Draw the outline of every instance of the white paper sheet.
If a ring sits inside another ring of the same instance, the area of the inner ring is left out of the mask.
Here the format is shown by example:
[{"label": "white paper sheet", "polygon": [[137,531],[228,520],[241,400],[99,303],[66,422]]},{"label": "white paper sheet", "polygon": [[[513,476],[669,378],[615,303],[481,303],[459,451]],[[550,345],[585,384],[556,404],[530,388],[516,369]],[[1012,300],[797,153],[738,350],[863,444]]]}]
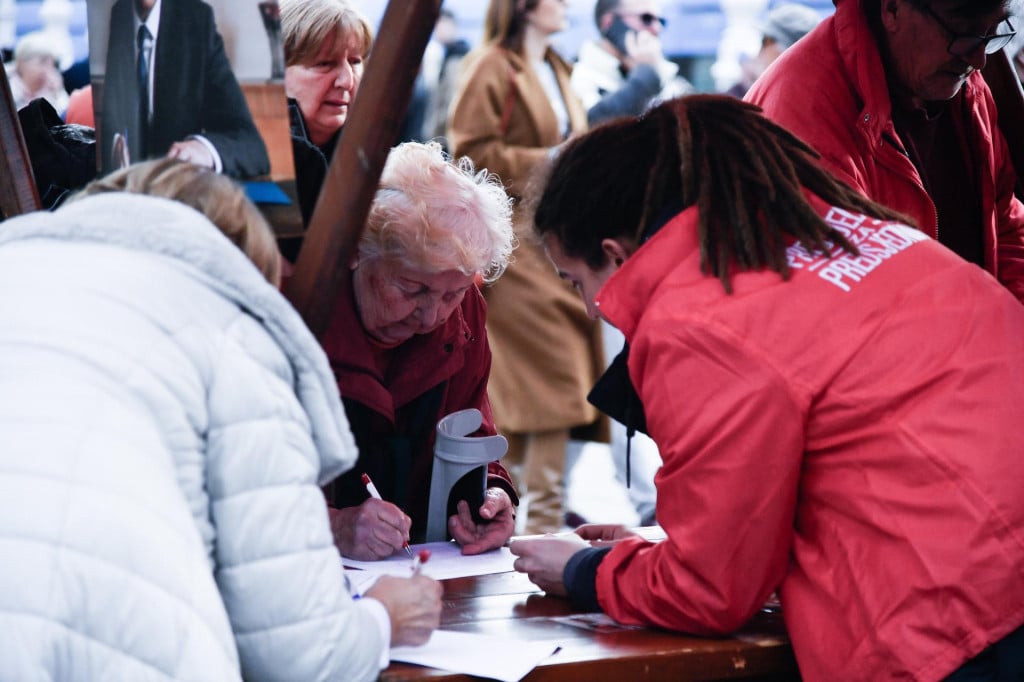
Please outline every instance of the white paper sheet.
[{"label": "white paper sheet", "polygon": [[560,644],[552,641],[532,642],[481,634],[436,630],[426,645],[419,647],[392,647],[390,651],[391,660],[411,663],[508,682],[517,682],[558,649]]},{"label": "white paper sheet", "polygon": [[[453,542],[435,542],[410,546],[414,554],[423,549],[428,549],[431,553],[429,560],[421,566],[421,573],[439,580],[453,578],[499,573],[512,571],[515,558],[505,546],[479,555],[462,555],[460,546]],[[375,561],[361,561],[343,557],[342,561],[346,569],[361,569],[345,571],[349,580],[360,594],[382,575],[408,577],[411,573],[413,562],[404,551],[383,560]]]}]

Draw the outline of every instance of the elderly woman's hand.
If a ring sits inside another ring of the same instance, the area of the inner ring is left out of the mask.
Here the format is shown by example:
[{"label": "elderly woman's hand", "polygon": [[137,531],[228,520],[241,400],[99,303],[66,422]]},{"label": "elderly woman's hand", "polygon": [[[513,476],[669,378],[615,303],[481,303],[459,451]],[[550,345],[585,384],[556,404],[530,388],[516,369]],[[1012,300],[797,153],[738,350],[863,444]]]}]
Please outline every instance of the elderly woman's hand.
[{"label": "elderly woman's hand", "polygon": [[449,518],[449,529],[453,537],[461,546],[463,555],[477,554],[503,546],[514,533],[514,522],[513,505],[507,493],[502,488],[487,488],[484,501],[479,510],[479,515],[485,520],[480,525],[474,522],[468,503],[464,500],[457,503],[458,513]]},{"label": "elderly woman's hand", "polygon": [[389,502],[372,498],[367,500],[357,507],[338,509],[329,508],[330,524],[335,544],[344,556],[359,560],[376,560],[386,558],[402,548],[404,542],[408,542],[411,519],[395,505]]}]

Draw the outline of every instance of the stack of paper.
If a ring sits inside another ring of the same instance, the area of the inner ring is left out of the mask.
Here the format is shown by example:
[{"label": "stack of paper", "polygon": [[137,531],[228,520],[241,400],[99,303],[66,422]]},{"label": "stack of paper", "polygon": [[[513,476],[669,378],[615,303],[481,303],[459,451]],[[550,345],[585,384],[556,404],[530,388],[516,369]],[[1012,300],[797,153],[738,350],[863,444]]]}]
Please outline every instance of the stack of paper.
[{"label": "stack of paper", "polygon": [[419,647],[393,647],[390,651],[391,660],[428,666],[445,670],[508,682],[517,682],[528,674],[536,666],[560,648],[557,642],[532,642],[481,634],[436,630],[427,644]]},{"label": "stack of paper", "polygon": [[[506,572],[512,571],[515,558],[505,546],[482,554],[474,555],[462,555],[460,546],[453,542],[435,542],[410,546],[414,555],[422,549],[430,550],[431,555],[428,561],[421,566],[421,573],[438,580]],[[406,577],[411,575],[413,562],[403,550],[384,560],[372,561],[361,561],[343,557],[343,565],[348,569],[359,569],[346,571],[349,580],[360,595],[382,575]]]}]

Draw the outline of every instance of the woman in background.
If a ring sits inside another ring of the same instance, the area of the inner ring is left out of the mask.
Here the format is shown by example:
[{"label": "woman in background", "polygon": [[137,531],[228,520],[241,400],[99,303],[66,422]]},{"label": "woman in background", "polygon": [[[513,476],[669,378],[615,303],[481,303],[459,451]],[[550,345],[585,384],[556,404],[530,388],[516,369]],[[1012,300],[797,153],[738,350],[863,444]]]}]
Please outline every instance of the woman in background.
[{"label": "woman in background", "polygon": [[[489,389],[499,431],[510,440],[506,459],[527,499],[525,532],[538,533],[562,528],[566,448],[573,428],[600,425],[599,414],[585,399],[604,366],[600,327],[590,319],[576,293],[557,277],[517,209],[516,230],[520,243],[515,260],[500,281],[484,290],[488,303],[487,330],[494,358]],[[566,3],[562,0],[491,0],[485,20],[484,44],[465,58],[460,86],[450,111],[449,138],[455,156],[468,155],[476,164],[497,174],[514,200],[522,198],[530,178],[565,139],[586,129],[586,113],[569,85],[571,67],[551,48],[551,36],[566,28]]]},{"label": "woman in background", "polygon": [[288,97],[297,191],[304,224],[308,223],[360,82],[365,61],[371,49],[373,37],[369,22],[349,0],[281,0],[280,6],[285,62],[285,90]]}]

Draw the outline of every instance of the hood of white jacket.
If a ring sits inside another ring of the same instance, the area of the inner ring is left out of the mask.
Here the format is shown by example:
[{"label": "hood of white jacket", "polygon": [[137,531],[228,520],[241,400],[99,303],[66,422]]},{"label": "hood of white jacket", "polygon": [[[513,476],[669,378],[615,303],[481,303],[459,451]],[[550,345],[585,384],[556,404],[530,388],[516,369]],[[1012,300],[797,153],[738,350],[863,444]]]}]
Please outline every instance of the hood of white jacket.
[{"label": "hood of white jacket", "polygon": [[320,461],[319,484],[324,484],[353,467],[358,453],[340,398],[336,383],[324,352],[297,312],[278,290],[271,286],[245,255],[199,212],[183,204],[167,199],[129,193],[110,193],[91,196],[66,204],[56,212],[37,212],[6,220],[0,233],[0,244],[40,238],[108,244],[159,255],[175,260],[208,286],[258,319],[289,360],[295,376],[295,393],[308,416]]}]

